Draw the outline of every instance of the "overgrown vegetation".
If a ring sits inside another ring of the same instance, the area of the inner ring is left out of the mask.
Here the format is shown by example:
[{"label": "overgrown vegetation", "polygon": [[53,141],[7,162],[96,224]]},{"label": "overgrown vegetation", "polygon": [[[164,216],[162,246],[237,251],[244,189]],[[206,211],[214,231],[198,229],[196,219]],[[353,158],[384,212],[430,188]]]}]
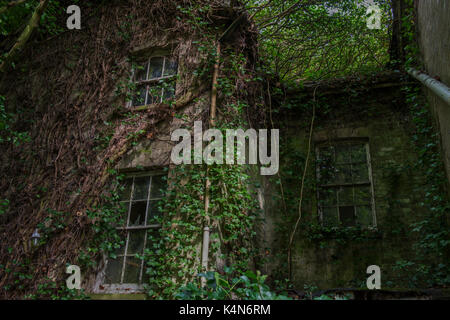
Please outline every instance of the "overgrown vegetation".
[{"label": "overgrown vegetation", "polygon": [[[50,1],[40,20],[40,26],[21,56],[11,61],[12,73],[2,75],[0,102],[0,144],[3,148],[0,187],[0,242],[0,293],[3,298],[54,299],[86,298],[84,292],[69,291],[64,287],[65,265],[73,263],[83,266],[83,274],[96,275],[103,257],[114,256],[114,251],[123,244],[122,234],[115,228],[123,223],[119,199],[122,176],[115,168],[123,156],[144,139],[155,140],[159,132],[158,125],[164,121],[183,120],[188,129],[194,120],[206,122],[211,115],[208,109],[214,64],[220,69],[217,81],[219,115],[214,126],[220,130],[235,127],[272,127],[272,102],[286,94],[279,80],[299,86],[304,81],[378,72],[390,66],[389,43],[392,33],[389,1],[376,1],[383,10],[381,30],[366,30],[366,10],[361,1],[245,1],[229,11],[222,11],[222,1],[154,1],[150,4],[144,0],[108,1],[108,10],[102,9],[105,2],[81,2],[74,1]],[[152,298],[207,299],[286,299],[285,291],[290,285],[287,272],[273,275],[272,284],[282,289],[274,293],[258,270],[266,257],[255,245],[255,235],[260,222],[255,192],[259,185],[247,167],[227,165],[198,166],[182,165],[170,169],[167,195],[160,205],[161,215],[154,219],[162,228],[148,235],[149,246],[139,258],[144,260],[148,277],[147,294]],[[397,262],[398,269],[412,270],[421,277],[411,278],[411,286],[446,286],[449,282],[446,255],[450,244],[444,218],[450,207],[443,193],[443,177],[436,136],[427,117],[428,111],[415,89],[406,91],[417,130],[414,136],[420,158],[417,167],[430,177],[423,206],[431,213],[428,218],[411,226],[420,236],[415,248],[419,259]],[[169,43],[184,62],[179,66],[184,74],[177,79],[177,100],[165,100],[155,108],[143,107],[131,111],[124,107],[135,87],[127,80],[136,61],[129,53],[141,45],[165,46]],[[297,219],[299,188],[307,156],[289,150],[293,165],[274,180],[283,193],[282,213],[291,226]],[[32,0],[0,13],[2,61],[27,20],[40,1]],[[326,228],[311,222],[306,234],[310,241],[326,247],[325,239],[330,233],[341,242],[366,240],[374,235],[372,231],[355,228]],[[83,6],[83,31],[65,33],[65,7],[78,3]],[[202,229],[206,226],[212,228],[209,271],[203,270],[200,263]],[[300,105],[308,116],[317,105],[325,115],[329,105],[315,102]],[[25,244],[36,227],[43,236],[35,249]],[[180,109],[189,105],[201,106],[202,111],[193,118],[186,117]],[[314,176],[305,176],[305,188],[314,191]],[[283,251],[280,258],[282,269],[287,271],[289,262]],[[411,62],[416,52],[411,38],[407,48],[412,52],[406,61]],[[285,225],[278,230],[287,237],[293,233],[292,228]],[[405,17],[405,37],[415,36]],[[438,258],[443,263],[427,264],[429,257]],[[220,38],[234,23],[238,24],[224,39]],[[223,42],[220,57],[217,48],[219,41]],[[201,286],[200,277],[206,278],[206,287]],[[205,211],[205,196],[211,200]],[[289,101],[281,99],[289,110]],[[304,199],[306,207],[312,199]],[[171,37],[179,42],[172,45]],[[1,8],[8,1],[0,1]]]}]

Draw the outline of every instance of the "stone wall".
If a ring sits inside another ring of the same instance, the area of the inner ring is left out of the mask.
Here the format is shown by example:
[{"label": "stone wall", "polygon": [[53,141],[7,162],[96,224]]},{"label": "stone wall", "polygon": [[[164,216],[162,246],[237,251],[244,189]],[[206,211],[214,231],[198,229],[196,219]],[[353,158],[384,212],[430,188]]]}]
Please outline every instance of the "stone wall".
[{"label": "stone wall", "polygon": [[[413,256],[412,237],[409,225],[423,214],[420,207],[421,196],[420,187],[424,177],[412,169],[416,156],[411,137],[409,119],[405,114],[402,94],[399,86],[387,84],[384,88],[375,89],[357,93],[353,90],[345,90],[324,96],[318,103],[308,172],[306,178],[301,222],[294,239],[292,253],[292,279],[296,289],[303,290],[305,285],[321,288],[352,287],[365,287],[367,277],[366,270],[369,265],[377,265],[381,267],[383,288],[403,286],[407,279],[398,279],[392,268],[397,261]],[[318,141],[341,139],[365,138],[369,144],[375,201],[376,229],[355,236],[345,235],[338,232],[325,234],[310,228],[311,224],[321,225],[318,217],[317,198],[315,189],[316,173],[314,147]],[[291,111],[287,111],[276,121],[280,131],[281,174],[285,198],[299,197],[303,165],[307,151],[311,114],[301,109],[313,97],[297,98],[291,104]],[[285,213],[278,176],[264,180],[265,214],[264,234],[267,259],[264,270],[276,280],[287,276],[287,236],[292,230],[298,214],[298,201],[288,202]],[[303,95],[301,90],[292,96]]]},{"label": "stone wall", "polygon": [[[443,83],[450,87],[450,2],[447,0],[421,0],[417,2],[418,34],[419,44],[425,71],[429,75],[436,78]],[[444,161],[446,167],[447,175],[450,182],[450,106],[445,103],[433,93],[425,88],[427,94],[428,100],[440,131],[443,151]]]}]

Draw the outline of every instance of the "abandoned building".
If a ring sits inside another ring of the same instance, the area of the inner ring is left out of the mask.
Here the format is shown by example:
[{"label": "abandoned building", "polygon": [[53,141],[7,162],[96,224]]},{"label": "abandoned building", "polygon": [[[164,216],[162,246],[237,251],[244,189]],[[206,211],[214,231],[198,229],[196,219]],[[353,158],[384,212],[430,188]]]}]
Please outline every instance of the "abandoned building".
[{"label": "abandoned building", "polygon": [[[21,53],[27,57],[15,70],[2,76],[0,87],[7,108],[21,110],[19,130],[30,132],[30,139],[20,144],[9,144],[1,156],[1,198],[9,199],[9,207],[0,218],[0,290],[2,298],[46,297],[64,293],[67,264],[80,266],[82,291],[94,298],[144,298],[169,297],[168,289],[196,279],[197,272],[208,270],[222,272],[227,266],[238,265],[267,275],[267,282],[274,290],[285,285],[292,296],[301,296],[304,292],[347,288],[347,292],[366,291],[367,268],[372,265],[380,266],[382,288],[394,292],[408,288],[425,289],[436,285],[421,278],[408,262],[416,258],[415,244],[420,238],[412,229],[429,215],[430,209],[424,204],[430,175],[416,146],[418,131],[411,112],[406,87],[420,89],[420,83],[406,73],[396,70],[384,71],[368,76],[305,82],[289,88],[275,79],[255,80],[260,60],[257,50],[257,31],[248,13],[222,1],[215,1],[204,13],[207,22],[195,24],[194,14],[178,7],[183,1],[146,2],[134,1],[133,7],[115,0],[111,5],[90,8],[81,28],[35,42]],[[234,129],[279,129],[279,171],[273,175],[261,176],[257,165],[173,165],[171,132],[181,128],[192,130],[194,121],[202,121],[205,128]],[[448,171],[448,123],[445,113],[450,106],[436,102],[443,119],[440,127]],[[436,256],[431,250],[425,264],[431,269],[442,268],[447,256]],[[267,94],[267,85],[278,88],[277,93]],[[425,94],[419,96],[420,103],[426,104]],[[448,73],[440,78],[448,84]]]}]

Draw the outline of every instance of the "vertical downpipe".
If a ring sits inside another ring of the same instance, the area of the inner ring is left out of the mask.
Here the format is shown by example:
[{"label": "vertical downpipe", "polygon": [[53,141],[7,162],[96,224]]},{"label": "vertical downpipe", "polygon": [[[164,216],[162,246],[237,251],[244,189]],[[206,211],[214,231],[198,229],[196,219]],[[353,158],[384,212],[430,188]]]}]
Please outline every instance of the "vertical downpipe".
[{"label": "vertical downpipe", "polygon": [[[206,171],[205,193],[204,200],[205,218],[205,222],[203,230],[202,255],[202,259],[201,263],[203,272],[208,270],[209,238],[210,240],[210,218],[209,214],[210,196],[209,192],[210,192],[211,183],[208,176],[209,170],[207,166]],[[217,44],[216,55],[216,59],[214,67],[212,83],[211,98],[210,115],[209,124],[209,128],[213,128],[215,125],[216,112],[217,98],[217,89],[219,69],[220,57],[220,40]],[[206,285],[206,279],[203,277],[201,280],[202,287]]]}]

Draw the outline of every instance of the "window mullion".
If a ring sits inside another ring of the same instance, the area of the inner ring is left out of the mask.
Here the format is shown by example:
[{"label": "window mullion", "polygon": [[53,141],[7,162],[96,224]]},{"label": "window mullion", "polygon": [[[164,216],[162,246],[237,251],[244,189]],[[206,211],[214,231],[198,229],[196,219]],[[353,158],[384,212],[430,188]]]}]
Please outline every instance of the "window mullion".
[{"label": "window mullion", "polygon": [[147,67],[146,80],[150,79],[149,78],[150,68],[151,62],[151,58],[149,58],[147,62]]}]

